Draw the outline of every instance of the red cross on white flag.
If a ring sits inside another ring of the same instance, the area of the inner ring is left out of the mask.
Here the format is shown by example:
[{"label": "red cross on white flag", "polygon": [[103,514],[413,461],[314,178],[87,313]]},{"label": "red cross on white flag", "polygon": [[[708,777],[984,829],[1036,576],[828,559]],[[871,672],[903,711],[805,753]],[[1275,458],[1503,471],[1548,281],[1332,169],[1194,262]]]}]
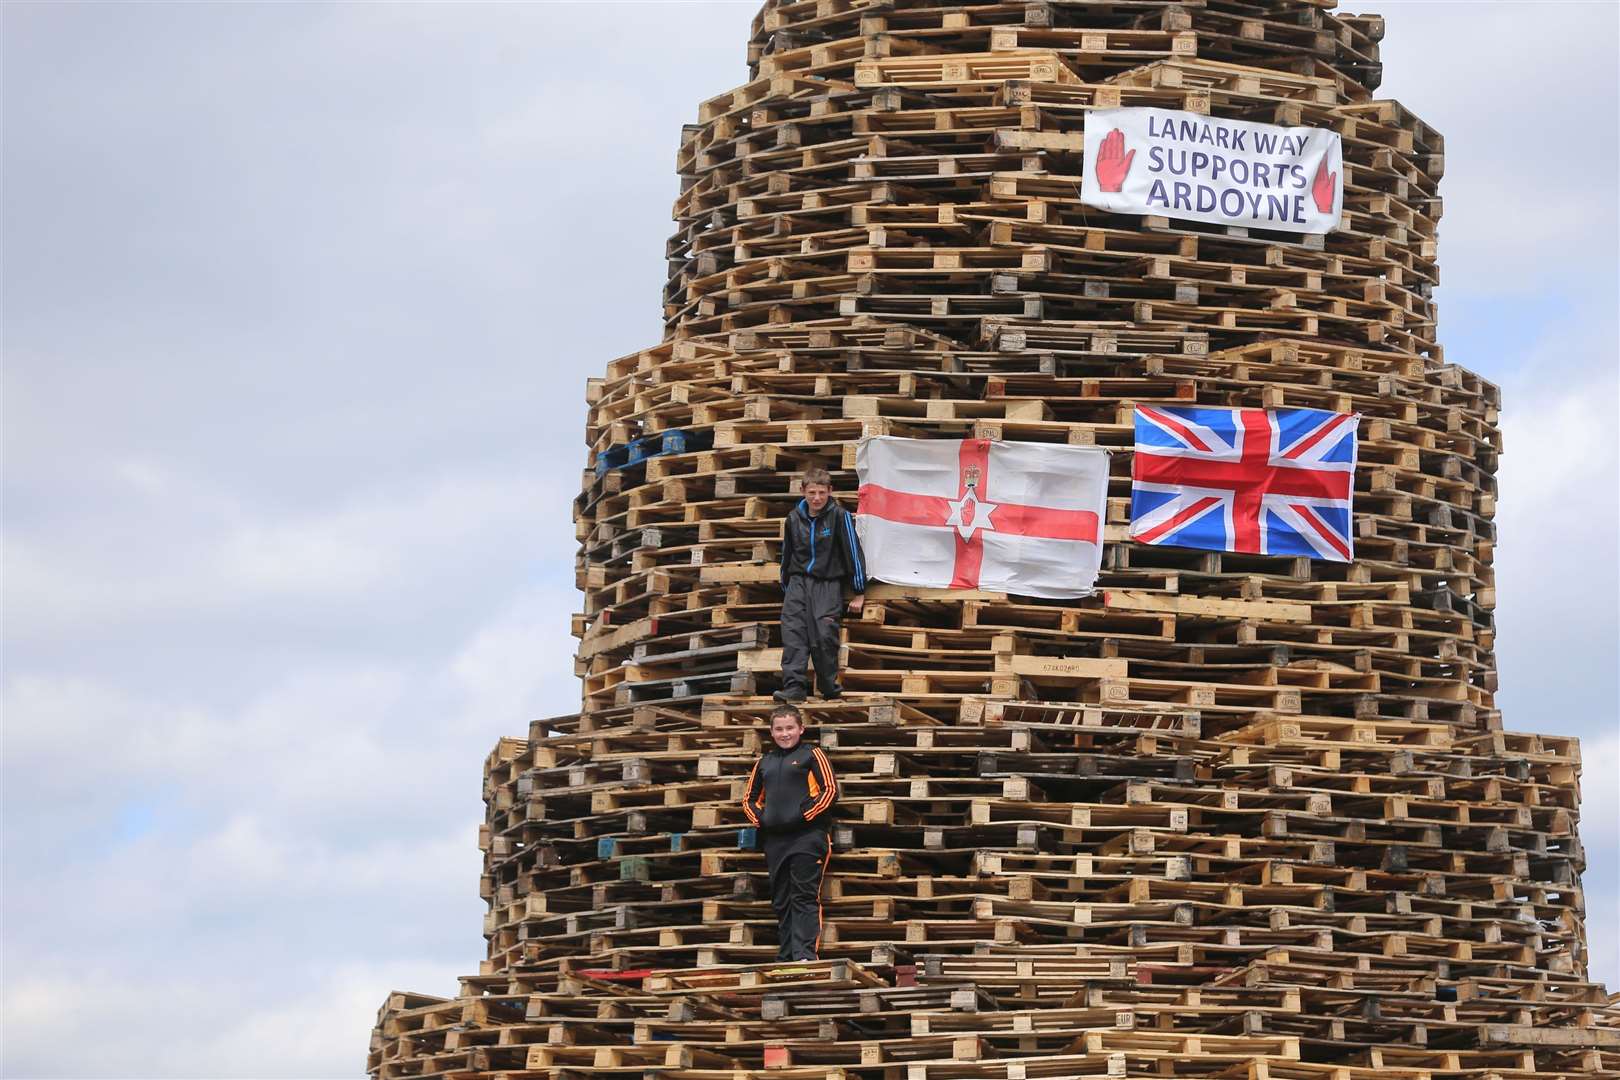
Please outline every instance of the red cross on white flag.
[{"label": "red cross on white flag", "polygon": [[881,437],[863,440],[858,449],[859,505],[857,522],[870,579],[927,587],[976,589],[1050,598],[1067,598],[1091,594],[1100,567],[1102,528],[1106,506],[1108,454],[1097,448],[984,440],[930,440]]}]

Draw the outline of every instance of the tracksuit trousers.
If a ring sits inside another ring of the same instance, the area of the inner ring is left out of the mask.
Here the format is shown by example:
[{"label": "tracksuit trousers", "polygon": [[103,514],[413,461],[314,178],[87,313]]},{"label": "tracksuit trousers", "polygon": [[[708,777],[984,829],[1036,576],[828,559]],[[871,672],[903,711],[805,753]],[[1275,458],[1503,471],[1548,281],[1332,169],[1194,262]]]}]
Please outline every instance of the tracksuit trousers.
[{"label": "tracksuit trousers", "polygon": [[823,698],[839,694],[838,675],[841,619],[844,606],[842,581],[795,573],[789,577],[784,593],[781,628],[783,647],[782,671],[783,689],[789,697],[807,697],[809,692],[808,665],[813,660],[818,691]]},{"label": "tracksuit trousers", "polygon": [[779,926],[779,961],[817,960],[821,931],[821,911],[820,894],[828,857],[799,853],[786,856],[770,875],[772,904]]}]

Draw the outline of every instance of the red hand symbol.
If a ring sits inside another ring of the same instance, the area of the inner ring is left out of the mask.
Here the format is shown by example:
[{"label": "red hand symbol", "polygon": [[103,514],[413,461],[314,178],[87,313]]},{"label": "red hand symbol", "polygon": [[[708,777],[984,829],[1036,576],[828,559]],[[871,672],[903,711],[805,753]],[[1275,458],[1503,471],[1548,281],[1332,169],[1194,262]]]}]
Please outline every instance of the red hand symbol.
[{"label": "red hand symbol", "polygon": [[1337,174],[1327,170],[1325,156],[1320,163],[1312,184],[1311,192],[1318,211],[1325,214],[1332,212],[1335,202]]},{"label": "red hand symbol", "polygon": [[1094,171],[1099,189],[1105,192],[1119,192],[1134,159],[1135,149],[1126,154],[1124,147],[1124,136],[1121,130],[1115,129],[1105,136],[1100,148]]}]

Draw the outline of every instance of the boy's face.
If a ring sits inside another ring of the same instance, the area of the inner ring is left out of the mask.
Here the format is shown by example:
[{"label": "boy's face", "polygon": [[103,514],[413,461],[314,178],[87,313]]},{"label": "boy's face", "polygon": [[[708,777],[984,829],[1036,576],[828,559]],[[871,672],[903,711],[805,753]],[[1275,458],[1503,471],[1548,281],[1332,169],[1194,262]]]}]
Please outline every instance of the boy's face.
[{"label": "boy's face", "polygon": [[780,716],[772,719],[771,724],[771,733],[773,740],[778,747],[785,750],[790,749],[797,745],[801,738],[804,730],[803,726],[799,719],[791,716]]},{"label": "boy's face", "polygon": [[826,505],[830,497],[831,490],[829,485],[816,482],[803,485],[803,493],[805,500],[812,515],[819,514]]}]

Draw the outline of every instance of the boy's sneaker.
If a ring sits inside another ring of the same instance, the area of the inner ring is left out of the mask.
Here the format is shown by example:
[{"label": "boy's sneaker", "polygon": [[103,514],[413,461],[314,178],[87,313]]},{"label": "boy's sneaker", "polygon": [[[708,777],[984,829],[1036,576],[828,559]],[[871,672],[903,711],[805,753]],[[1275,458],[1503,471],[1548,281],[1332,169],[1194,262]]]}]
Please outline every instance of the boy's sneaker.
[{"label": "boy's sneaker", "polygon": [[791,692],[785,689],[776,691],[773,695],[773,700],[780,703],[799,705],[806,701],[806,695],[801,692]]}]

